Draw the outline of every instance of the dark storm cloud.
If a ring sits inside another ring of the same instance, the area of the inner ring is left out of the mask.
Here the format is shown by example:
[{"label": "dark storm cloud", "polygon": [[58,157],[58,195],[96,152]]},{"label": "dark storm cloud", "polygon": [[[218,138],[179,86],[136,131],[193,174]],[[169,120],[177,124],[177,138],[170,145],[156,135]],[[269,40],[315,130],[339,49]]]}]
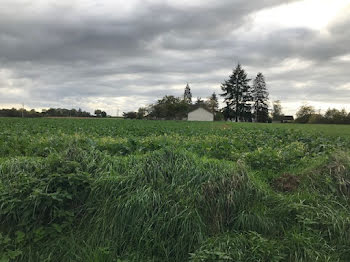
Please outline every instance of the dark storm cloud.
[{"label": "dark storm cloud", "polygon": [[[254,11],[280,3],[284,1],[240,1],[214,1],[209,5],[195,7],[186,9],[165,4],[146,4],[141,1],[135,6],[136,12],[128,17],[95,16],[82,13],[73,4],[72,9],[53,6],[43,11],[37,16],[25,13],[25,5],[19,17],[14,6],[12,12],[0,11],[1,17],[0,29],[1,33],[0,54],[1,58],[10,61],[16,60],[23,61],[38,61],[42,60],[56,62],[61,60],[66,61],[91,60],[103,61],[111,56],[122,57],[131,57],[155,53],[151,46],[153,42],[159,40],[160,46],[165,48],[180,50],[186,49],[191,50],[199,48],[217,48],[215,39],[221,39],[223,35],[240,26],[247,20],[246,16]],[[16,8],[23,8],[19,4]]]},{"label": "dark storm cloud", "polygon": [[[6,0],[0,3],[0,104],[17,104],[25,100],[31,107],[66,105],[73,102],[72,106],[82,106],[92,110],[94,100],[107,104],[115,103],[114,98],[123,98],[117,101],[124,110],[134,109],[144,102],[149,103],[166,94],[181,95],[182,87],[188,80],[192,85],[194,96],[207,97],[213,90],[218,91],[219,85],[238,61],[247,66],[252,77],[259,71],[266,72],[272,94],[278,98],[297,99],[306,91],[321,101],[330,94],[343,94],[347,91],[338,88],[349,82],[346,71],[350,63],[334,59],[349,53],[350,35],[349,31],[350,19],[342,16],[329,25],[327,35],[305,28],[273,29],[268,32],[241,34],[252,26],[254,12],[292,1],[267,0],[263,1],[226,0],[222,1],[202,1],[198,4],[189,5],[181,1],[134,1],[134,5],[126,12],[118,12],[122,4],[103,7],[95,5],[93,1],[63,1],[59,5],[44,1]],[[309,61],[311,65],[307,70],[269,70],[289,59],[296,59]],[[311,86],[297,87],[301,82],[309,83]],[[84,2],[92,3],[88,8],[81,8]]]}]

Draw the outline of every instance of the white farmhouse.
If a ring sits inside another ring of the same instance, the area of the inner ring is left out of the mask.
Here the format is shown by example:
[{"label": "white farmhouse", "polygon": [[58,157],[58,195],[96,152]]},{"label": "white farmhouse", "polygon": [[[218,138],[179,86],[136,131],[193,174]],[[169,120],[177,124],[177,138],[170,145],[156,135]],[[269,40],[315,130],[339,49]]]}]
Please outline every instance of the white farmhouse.
[{"label": "white farmhouse", "polygon": [[214,114],[208,110],[203,107],[197,107],[197,108],[193,110],[188,113],[188,121],[214,121]]}]

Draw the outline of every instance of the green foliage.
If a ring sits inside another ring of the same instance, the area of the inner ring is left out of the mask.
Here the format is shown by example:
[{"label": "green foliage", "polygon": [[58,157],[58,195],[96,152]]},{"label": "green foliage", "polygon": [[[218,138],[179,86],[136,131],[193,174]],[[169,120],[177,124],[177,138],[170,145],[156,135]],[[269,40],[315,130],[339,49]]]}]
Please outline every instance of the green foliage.
[{"label": "green foliage", "polygon": [[22,254],[22,251],[17,248],[16,246],[22,242],[25,236],[23,232],[17,230],[15,239],[11,239],[8,235],[4,235],[0,232],[0,262],[7,262],[12,261],[17,258]]},{"label": "green foliage", "polygon": [[157,101],[157,103],[151,106],[150,107],[150,111],[149,116],[150,118],[161,119],[176,119],[180,120],[187,116],[188,113],[190,108],[190,100],[189,96],[185,97],[185,99],[182,99],[178,97],[170,96],[166,96],[161,99]]},{"label": "green foliage", "polygon": [[137,112],[129,111],[131,112],[125,112],[123,113],[123,117],[126,119],[136,119],[138,116]]},{"label": "green foliage", "polygon": [[321,163],[321,165],[316,168],[317,172],[311,172],[307,174],[307,178],[310,185],[314,186],[320,193],[327,192],[335,194],[339,197],[346,199],[350,202],[350,155],[341,151],[332,155],[327,163]]},{"label": "green foliage", "polygon": [[282,245],[277,241],[268,239],[255,232],[244,232],[242,233],[236,232],[232,234],[226,234],[210,239],[204,243],[202,245],[195,253],[191,254],[191,259],[189,260],[194,262],[209,261],[228,261],[247,262],[264,261],[268,262],[275,261],[283,261],[286,256],[282,251]]},{"label": "green foliage", "polygon": [[26,158],[5,161],[0,167],[0,175],[2,179],[0,186],[0,199],[1,207],[0,211],[1,231],[10,236],[16,235],[16,246],[22,248],[27,245],[40,243],[53,238],[71,229],[76,218],[80,216],[84,211],[84,204],[90,192],[91,175],[82,170],[82,165],[77,162],[72,156],[77,157],[79,149],[77,149],[73,146],[69,148],[61,155],[51,154],[44,163],[42,160]]},{"label": "green foliage", "polygon": [[89,117],[91,116],[89,112],[83,111],[79,108],[78,110],[74,109],[55,108],[51,108],[47,110],[43,109],[41,113],[36,111],[33,108],[29,111],[23,108],[17,109],[13,108],[11,109],[0,109],[0,117],[23,117],[27,118],[44,117]]},{"label": "green foliage", "polygon": [[[147,121],[104,119],[0,119],[0,261],[107,261],[285,261],[349,261],[350,232],[350,158],[348,150],[350,145],[350,129],[344,126],[337,129],[322,125],[315,128],[311,125],[279,125],[232,123],[194,123],[170,121]],[[290,191],[277,190],[274,184],[280,177],[295,177],[299,184]]]},{"label": "green foliage", "polygon": [[256,122],[260,122],[267,123],[268,121],[269,116],[268,109],[268,99],[269,94],[267,90],[265,79],[262,73],[258,73],[254,81],[252,88],[252,96],[254,103],[254,117]]},{"label": "green foliage", "polygon": [[307,105],[302,105],[298,110],[296,114],[297,118],[295,121],[299,123],[308,123],[310,119],[316,112],[313,106]]},{"label": "green foliage", "polygon": [[251,121],[251,105],[247,102],[252,101],[251,87],[249,85],[249,81],[252,79],[248,79],[246,72],[242,68],[240,64],[238,64],[229,77],[229,79],[224,81],[221,86],[223,93],[219,95],[225,98],[224,99],[226,106],[224,110],[225,119],[236,120],[234,121],[238,122],[238,120],[247,121]]},{"label": "green foliage", "polygon": [[281,102],[280,100],[275,100],[277,101],[273,101],[272,118],[272,120],[277,121],[281,121],[283,116]]},{"label": "green foliage", "polygon": [[[215,92],[205,101],[205,103],[207,107],[208,108],[209,108],[211,112],[216,113],[218,111],[219,105],[218,98]],[[221,120],[218,116],[214,119],[217,121],[217,120]]]},{"label": "green foliage", "polygon": [[183,100],[187,103],[190,104],[192,104],[192,95],[190,87],[188,83],[187,83],[186,87],[185,87]]},{"label": "green foliage", "polygon": [[329,108],[324,114],[318,113],[314,113],[316,112],[313,110],[309,110],[313,108],[308,106],[299,108],[301,109],[298,112],[299,116],[297,120],[297,122],[301,123],[318,124],[350,124],[350,113],[346,112],[346,110],[345,109],[339,110],[334,108],[332,109]]}]

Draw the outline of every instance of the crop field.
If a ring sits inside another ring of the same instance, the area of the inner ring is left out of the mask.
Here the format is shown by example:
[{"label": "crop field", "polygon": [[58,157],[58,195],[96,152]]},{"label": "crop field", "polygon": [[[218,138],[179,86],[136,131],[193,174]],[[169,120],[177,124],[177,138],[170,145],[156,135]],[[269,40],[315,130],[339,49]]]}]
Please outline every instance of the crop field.
[{"label": "crop field", "polygon": [[132,261],[240,261],[244,262],[267,261],[350,261],[350,126],[234,123],[218,122],[208,123],[103,119],[28,119],[0,118],[0,261],[48,262],[53,261],[123,262]]}]

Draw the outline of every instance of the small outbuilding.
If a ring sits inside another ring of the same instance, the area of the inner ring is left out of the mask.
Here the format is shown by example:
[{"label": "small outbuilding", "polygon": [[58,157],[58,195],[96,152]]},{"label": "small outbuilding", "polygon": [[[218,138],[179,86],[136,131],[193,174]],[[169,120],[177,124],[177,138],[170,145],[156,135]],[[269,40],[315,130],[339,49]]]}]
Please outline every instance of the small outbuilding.
[{"label": "small outbuilding", "polygon": [[294,117],[292,116],[288,116],[287,114],[286,116],[282,116],[281,121],[281,123],[292,123],[294,121]]},{"label": "small outbuilding", "polygon": [[194,107],[188,114],[188,116],[187,120],[190,121],[214,121],[214,114],[209,110],[203,106],[196,106],[198,107]]}]

